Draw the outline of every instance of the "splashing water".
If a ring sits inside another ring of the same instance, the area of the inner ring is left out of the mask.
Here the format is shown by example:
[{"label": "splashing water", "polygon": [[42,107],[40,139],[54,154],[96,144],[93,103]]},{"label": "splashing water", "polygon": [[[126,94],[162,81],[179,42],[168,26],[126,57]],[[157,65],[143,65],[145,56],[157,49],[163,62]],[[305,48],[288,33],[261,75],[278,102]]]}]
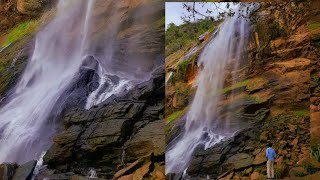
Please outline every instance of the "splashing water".
[{"label": "splashing water", "polygon": [[231,17],[227,17],[218,29],[204,49],[197,63],[203,67],[199,73],[197,81],[197,90],[189,111],[187,114],[184,130],[180,136],[171,142],[166,152],[166,173],[178,173],[182,172],[188,167],[188,163],[191,161],[192,155],[196,147],[200,146],[206,149],[211,147],[215,144],[226,138],[231,137],[238,127],[237,126],[233,126],[226,120],[221,120],[217,118],[218,113],[217,108],[220,97],[219,96],[219,90],[223,88],[225,77],[225,73],[227,66],[231,64],[232,69],[237,69],[247,38],[249,30],[249,20],[238,15],[238,9],[243,8],[243,4],[238,4],[235,10],[235,15]]},{"label": "splashing water", "polygon": [[91,169],[90,170],[88,174],[89,174],[88,177],[91,178],[97,178],[97,174],[95,170],[93,168]]}]

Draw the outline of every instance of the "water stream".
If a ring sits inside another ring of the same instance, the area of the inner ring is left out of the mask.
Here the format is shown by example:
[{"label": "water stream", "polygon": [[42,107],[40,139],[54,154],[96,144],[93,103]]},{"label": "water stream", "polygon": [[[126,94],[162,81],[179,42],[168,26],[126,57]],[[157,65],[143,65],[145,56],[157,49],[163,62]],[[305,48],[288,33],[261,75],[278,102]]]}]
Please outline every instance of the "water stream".
[{"label": "water stream", "polygon": [[[53,112],[62,112],[55,109],[56,107],[63,108],[63,101],[59,102],[65,98],[67,90],[79,76],[81,68],[85,67],[93,69],[99,76],[99,87],[88,96],[86,107],[87,109],[102,102],[113,94],[119,94],[131,88],[135,85],[150,78],[153,68],[149,59],[139,63],[134,62],[124,62],[120,59],[114,59],[114,55],[117,49],[115,45],[116,41],[115,37],[119,30],[122,15],[120,10],[121,2],[111,1],[106,2],[108,10],[108,16],[102,21],[93,15],[97,13],[95,10],[99,4],[94,0],[87,1],[85,0],[60,0],[57,5],[57,13],[54,19],[40,31],[37,34],[35,38],[35,46],[32,54],[24,71],[9,97],[6,97],[6,103],[0,109],[0,163],[5,162],[14,162],[20,164],[24,163],[28,161],[38,159],[42,157],[41,153],[47,151],[52,144],[52,138],[62,126],[61,119],[57,118],[59,114],[53,114]],[[99,31],[101,39],[97,40],[97,29],[96,31],[97,24],[105,26]],[[95,60],[88,62],[88,57],[92,57]],[[144,68],[147,61],[150,68]],[[131,47],[125,47],[124,50],[126,50]],[[107,20],[108,23],[101,24]],[[132,44],[136,43],[128,41]]]},{"label": "water stream", "polygon": [[238,12],[239,9],[244,8],[242,4],[238,4],[236,8],[234,9],[235,15],[231,17],[227,17],[212,36],[209,42],[206,46],[198,59],[198,63],[200,71],[197,78],[197,89],[189,111],[186,118],[184,129],[180,135],[171,142],[166,152],[166,173],[177,173],[184,172],[192,158],[192,155],[196,147],[200,146],[204,149],[210,148],[215,144],[226,138],[231,137],[238,127],[231,125],[227,119],[219,119],[217,109],[220,98],[219,94],[219,90],[223,89],[225,78],[225,73],[228,66],[232,66],[233,70],[237,69],[242,56],[243,51],[248,35],[250,27],[247,19],[239,16]]}]

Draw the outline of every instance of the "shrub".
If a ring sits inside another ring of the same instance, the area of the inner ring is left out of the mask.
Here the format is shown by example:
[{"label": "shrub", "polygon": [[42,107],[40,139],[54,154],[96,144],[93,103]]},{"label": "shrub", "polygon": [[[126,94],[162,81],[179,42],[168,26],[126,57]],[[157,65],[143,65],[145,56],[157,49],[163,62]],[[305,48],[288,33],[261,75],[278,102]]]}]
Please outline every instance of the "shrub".
[{"label": "shrub", "polygon": [[269,27],[270,39],[271,40],[281,37],[287,37],[288,35],[288,34],[287,30],[283,27],[281,27],[279,23],[275,21],[273,21],[270,25],[269,23]]},{"label": "shrub", "polygon": [[315,146],[311,147],[311,154],[319,163],[320,161],[320,145]]},{"label": "shrub", "polygon": [[184,60],[178,64],[176,71],[174,74],[174,81],[186,81],[187,79],[186,77],[187,73],[187,69],[189,65],[189,61],[188,60]]},{"label": "shrub", "polygon": [[313,165],[310,163],[304,165],[304,169],[309,173],[307,174],[313,174],[317,172],[318,170],[318,168],[317,168]]}]

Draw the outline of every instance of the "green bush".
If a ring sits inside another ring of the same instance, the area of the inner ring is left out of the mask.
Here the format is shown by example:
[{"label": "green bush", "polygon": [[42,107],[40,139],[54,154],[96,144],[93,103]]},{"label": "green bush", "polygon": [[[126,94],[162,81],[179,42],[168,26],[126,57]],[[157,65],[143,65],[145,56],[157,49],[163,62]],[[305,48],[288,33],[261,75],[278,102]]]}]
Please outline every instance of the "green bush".
[{"label": "green bush", "polygon": [[309,117],[310,116],[310,112],[307,110],[298,110],[294,112],[295,115],[299,117]]},{"label": "green bush", "polygon": [[281,37],[287,37],[288,35],[288,34],[287,30],[283,27],[281,27],[279,23],[275,21],[274,21],[270,24],[269,25],[269,31],[270,35],[268,36],[270,36],[270,40],[271,40]]},{"label": "green bush", "polygon": [[315,146],[311,147],[311,154],[319,163],[320,161],[320,145]]},{"label": "green bush", "polygon": [[165,39],[166,51],[166,56],[168,56],[177,51],[181,49],[187,49],[194,45],[197,41],[199,36],[205,32],[212,32],[215,28],[215,24],[218,24],[214,22],[213,22],[209,19],[204,19],[197,22],[187,22],[184,24],[177,26],[176,25],[172,23],[168,25],[168,27],[166,31]]},{"label": "green bush", "polygon": [[186,81],[187,79],[186,77],[187,73],[187,69],[189,65],[189,61],[188,60],[184,60],[178,64],[177,67],[176,72],[174,74],[174,81]]},{"label": "green bush", "polygon": [[306,170],[308,174],[313,174],[317,172],[318,170],[318,168],[313,165],[309,163],[304,165],[304,169]]}]

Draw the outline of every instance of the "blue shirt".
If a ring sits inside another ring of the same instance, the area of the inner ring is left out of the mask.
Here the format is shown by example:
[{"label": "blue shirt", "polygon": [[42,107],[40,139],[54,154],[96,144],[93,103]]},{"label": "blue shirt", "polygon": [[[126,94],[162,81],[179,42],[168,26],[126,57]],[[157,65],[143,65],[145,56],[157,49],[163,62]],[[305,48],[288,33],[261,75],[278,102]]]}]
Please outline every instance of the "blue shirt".
[{"label": "blue shirt", "polygon": [[266,156],[268,160],[274,161],[275,157],[276,159],[276,154],[274,149],[270,147],[269,146],[266,150]]}]

